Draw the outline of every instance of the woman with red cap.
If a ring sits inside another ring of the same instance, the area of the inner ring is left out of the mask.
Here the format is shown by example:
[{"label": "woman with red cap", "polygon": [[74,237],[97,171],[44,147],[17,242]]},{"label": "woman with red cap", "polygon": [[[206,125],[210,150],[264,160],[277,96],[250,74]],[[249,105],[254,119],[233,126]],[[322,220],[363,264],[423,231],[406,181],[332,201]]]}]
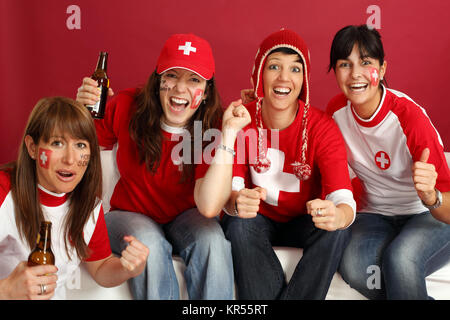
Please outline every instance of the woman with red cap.
[{"label": "woman with red cap", "polygon": [[[119,253],[126,244],[121,240],[124,234],[130,234],[139,238],[150,250],[146,271],[139,277],[129,280],[134,299],[179,299],[179,288],[172,262],[172,254],[179,254],[186,263],[185,279],[190,299],[232,299],[234,283],[230,243],[226,239],[217,218],[210,219],[206,217],[217,215],[227,199],[231,189],[231,175],[234,143],[237,132],[250,121],[250,117],[241,103],[234,103],[223,113],[214,78],[215,66],[211,48],[206,40],[191,34],[174,34],[166,41],[156,65],[144,88],[124,90],[108,102],[104,119],[95,121],[100,145],[109,149],[118,143],[117,162],[120,177],[111,199],[111,211],[105,217],[113,251]],[[205,161],[194,161],[203,153],[205,145],[201,140],[207,130],[219,127],[222,120],[222,143],[217,147],[213,161],[209,167]],[[87,105],[93,105],[98,99],[97,82],[85,77],[77,95],[77,100]],[[223,195],[219,202],[207,201],[210,192]],[[179,138],[183,139],[182,156],[179,149]],[[228,171],[229,179],[222,179]],[[199,126],[202,132],[194,132]]]},{"label": "woman with red cap", "polygon": [[[348,170],[345,144],[337,126],[326,114],[310,105],[310,65],[309,52],[303,40],[293,31],[283,29],[268,36],[261,44],[256,57],[252,75],[252,82],[256,100],[246,106],[252,116],[252,122],[244,129],[247,140],[245,146],[245,161],[241,162],[238,156],[233,172],[233,191],[226,207],[227,214],[223,220],[225,234],[231,242],[238,297],[242,299],[324,299],[349,237],[348,226],[352,224],[355,216],[355,207]],[[272,247],[277,245],[300,247],[304,248],[303,256],[287,286],[283,269]],[[252,131],[257,138],[252,140]]]}]

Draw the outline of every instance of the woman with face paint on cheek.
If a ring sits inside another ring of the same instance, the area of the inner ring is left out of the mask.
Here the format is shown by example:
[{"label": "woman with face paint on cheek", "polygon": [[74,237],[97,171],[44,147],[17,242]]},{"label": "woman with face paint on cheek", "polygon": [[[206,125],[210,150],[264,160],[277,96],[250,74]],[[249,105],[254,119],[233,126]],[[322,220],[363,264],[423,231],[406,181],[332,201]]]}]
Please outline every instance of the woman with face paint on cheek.
[{"label": "woman with face paint on cheek", "polygon": [[[358,213],[352,228],[352,238],[344,253],[339,272],[349,284],[370,299],[428,299],[424,280],[431,264],[435,270],[450,260],[449,250],[443,250],[450,242],[450,174],[439,135],[433,126],[424,109],[403,93],[387,88],[384,79],[387,65],[379,31],[362,26],[346,26],[335,35],[331,48],[329,70],[334,70],[338,86],[343,92],[330,101],[327,110],[337,123],[344,137],[347,146],[349,166],[354,170],[364,190],[358,194]],[[382,271],[382,287],[369,290],[367,284],[367,271],[369,266],[378,266]]]},{"label": "woman with face paint on cheek", "polygon": [[[134,299],[179,299],[179,288],[172,262],[172,253],[181,256],[186,264],[185,277],[189,299],[232,299],[234,282],[230,243],[226,240],[217,218],[207,218],[218,216],[231,190],[232,151],[237,132],[248,122],[244,108],[237,103],[224,115],[214,78],[215,65],[211,47],[207,41],[193,34],[174,34],[166,41],[161,51],[154,71],[143,88],[124,90],[108,101],[104,119],[95,121],[100,145],[108,149],[118,143],[117,160],[120,177],[111,199],[111,211],[105,216],[113,251],[120,253],[125,243],[113,239],[120,239],[120,234],[131,234],[143,240],[151,252],[147,260],[147,273],[129,281]],[[211,166],[202,156],[209,141],[202,142],[203,134],[210,129],[221,129],[221,123],[224,130],[221,136],[222,148],[216,148]],[[98,97],[95,80],[85,77],[76,99],[86,105],[92,104]],[[184,146],[180,152],[176,151],[180,145]]]},{"label": "woman with face paint on cheek", "polygon": [[163,110],[162,121],[170,126],[177,127],[184,127],[200,105],[206,98],[205,92],[207,81],[194,72],[179,68],[173,68],[161,74],[160,102]]},{"label": "woman with face paint on cheek", "polygon": [[[37,103],[30,116],[21,145],[17,161],[4,165],[0,167],[0,246],[9,250],[0,250],[0,299],[65,299],[65,284],[70,274],[82,262],[98,284],[105,286],[115,286],[143,272],[149,249],[133,237],[124,238],[129,244],[122,254],[126,259],[120,259],[112,255],[102,209],[101,200],[102,188],[100,154],[94,125],[89,112],[82,105],[71,99],[60,97],[43,98]],[[55,265],[27,266],[26,260],[31,250],[35,245],[40,225],[43,220],[52,222],[52,250],[55,256]]]}]

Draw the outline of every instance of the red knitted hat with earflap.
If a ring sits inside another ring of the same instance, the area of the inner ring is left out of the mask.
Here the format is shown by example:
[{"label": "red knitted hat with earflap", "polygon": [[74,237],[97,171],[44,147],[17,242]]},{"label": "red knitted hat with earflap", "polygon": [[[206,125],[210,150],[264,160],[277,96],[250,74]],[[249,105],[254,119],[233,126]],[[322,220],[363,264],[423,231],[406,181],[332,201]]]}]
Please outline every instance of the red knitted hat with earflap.
[{"label": "red knitted hat with earflap", "polygon": [[304,73],[303,85],[299,99],[309,106],[309,92],[310,58],[310,54],[305,42],[298,34],[291,30],[286,29],[282,29],[273,33],[263,40],[259,48],[256,56],[252,74],[252,78],[254,86],[254,91],[257,98],[264,98],[263,85],[263,70],[267,57],[273,50],[284,47],[292,49],[300,55],[304,65]]},{"label": "red knitted hat with earflap", "polygon": [[308,112],[310,104],[309,98],[310,94],[309,90],[310,76],[310,56],[309,51],[304,41],[298,34],[291,30],[285,29],[281,29],[265,38],[262,42],[257,52],[252,73],[252,78],[256,100],[256,123],[258,130],[258,156],[253,166],[256,172],[261,173],[266,172],[270,166],[270,161],[264,153],[262,142],[263,137],[262,132],[262,125],[261,102],[264,97],[263,72],[264,65],[269,54],[274,50],[280,48],[288,48],[294,50],[301,58],[303,62],[303,84],[299,99],[305,103],[302,121],[302,141],[300,150],[298,160],[291,164],[295,175],[301,180],[307,180],[311,174],[311,168],[306,162],[307,140],[307,130]]}]

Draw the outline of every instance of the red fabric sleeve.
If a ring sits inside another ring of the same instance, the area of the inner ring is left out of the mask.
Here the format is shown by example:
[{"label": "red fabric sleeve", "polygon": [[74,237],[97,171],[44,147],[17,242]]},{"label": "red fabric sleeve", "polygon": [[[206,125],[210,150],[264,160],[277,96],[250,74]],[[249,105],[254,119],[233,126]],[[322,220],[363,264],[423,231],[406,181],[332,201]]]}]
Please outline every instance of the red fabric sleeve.
[{"label": "red fabric sleeve", "polygon": [[415,105],[403,98],[402,103],[408,103],[412,105],[408,108],[399,108],[392,110],[399,118],[404,132],[407,138],[407,145],[411,154],[413,161],[419,161],[422,153],[425,148],[430,148],[430,155],[427,162],[434,165],[438,174],[438,177],[436,183],[436,188],[442,192],[450,191],[450,171],[447,165],[442,142],[437,131],[431,122],[430,118],[424,113],[423,109]]},{"label": "red fabric sleeve", "polygon": [[322,178],[322,186],[323,196],[324,196],[340,189],[347,189],[352,191],[352,186],[349,174],[347,160],[347,155],[345,147],[345,142],[339,129],[332,119],[322,119],[322,124],[320,130],[316,131],[317,135],[315,141],[317,146],[315,154]]},{"label": "red fabric sleeve", "polygon": [[119,132],[121,128],[128,130],[128,125],[130,108],[133,104],[138,89],[126,89],[115,96],[110,100],[108,102],[106,106],[104,118],[95,120],[96,131],[98,137],[99,145],[108,149],[112,149],[114,145],[117,141],[119,136]]},{"label": "red fabric sleeve", "polygon": [[4,171],[0,171],[0,206],[10,191],[11,185],[10,179],[10,175],[8,172]]},{"label": "red fabric sleeve", "polygon": [[91,238],[88,245],[89,251],[89,257],[84,261],[95,261],[107,258],[112,253],[111,249],[105,221],[104,216],[103,207],[101,207],[100,210],[95,228],[95,229]]}]

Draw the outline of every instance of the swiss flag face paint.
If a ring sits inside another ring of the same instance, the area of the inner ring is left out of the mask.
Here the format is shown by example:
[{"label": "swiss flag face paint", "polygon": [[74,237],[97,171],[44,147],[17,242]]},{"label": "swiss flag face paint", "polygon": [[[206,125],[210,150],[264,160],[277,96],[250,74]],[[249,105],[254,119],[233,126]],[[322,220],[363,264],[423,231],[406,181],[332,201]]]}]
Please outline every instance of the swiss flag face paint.
[{"label": "swiss flag face paint", "polygon": [[43,168],[48,169],[49,167],[50,159],[52,152],[52,151],[47,149],[39,148],[39,152],[38,157],[39,165]]},{"label": "swiss flag face paint", "polygon": [[202,89],[196,89],[194,93],[192,102],[190,107],[191,109],[195,109],[201,104],[204,92]]},{"label": "swiss flag face paint", "polygon": [[379,73],[378,69],[372,67],[369,71],[370,73],[370,78],[372,87],[373,86],[378,86],[379,82]]}]

